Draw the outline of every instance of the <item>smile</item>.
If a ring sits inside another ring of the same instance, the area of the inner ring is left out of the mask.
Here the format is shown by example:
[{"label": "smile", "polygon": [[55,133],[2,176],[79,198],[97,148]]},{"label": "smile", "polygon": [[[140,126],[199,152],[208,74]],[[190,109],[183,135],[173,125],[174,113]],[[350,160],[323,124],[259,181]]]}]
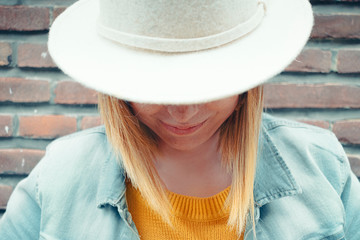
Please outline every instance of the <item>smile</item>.
[{"label": "smile", "polygon": [[161,121],[160,121],[164,128],[174,134],[179,135],[188,135],[195,132],[196,131],[201,128],[206,121],[206,120],[198,124],[192,125],[183,126],[181,125],[177,126],[173,126],[165,123]]}]

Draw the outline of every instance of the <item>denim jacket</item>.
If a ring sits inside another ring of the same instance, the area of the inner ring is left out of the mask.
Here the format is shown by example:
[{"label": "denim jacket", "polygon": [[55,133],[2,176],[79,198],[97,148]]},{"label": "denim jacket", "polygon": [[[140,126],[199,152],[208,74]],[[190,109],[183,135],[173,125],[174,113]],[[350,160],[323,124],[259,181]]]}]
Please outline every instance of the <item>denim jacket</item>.
[{"label": "denim jacket", "polygon": [[[358,180],[350,170],[349,163],[340,144],[331,132],[303,124],[275,118],[264,113],[254,189],[255,207],[256,240],[316,240],[323,239],[334,240],[347,239],[360,240],[360,186]],[[0,240],[21,240],[34,239],[63,240],[140,239],[126,204],[124,177],[124,171],[117,161],[108,142],[103,127],[98,127],[61,138],[49,145],[45,156],[26,179],[19,183],[12,195],[0,224]],[[245,234],[245,240],[254,239],[251,220],[247,223]]]}]

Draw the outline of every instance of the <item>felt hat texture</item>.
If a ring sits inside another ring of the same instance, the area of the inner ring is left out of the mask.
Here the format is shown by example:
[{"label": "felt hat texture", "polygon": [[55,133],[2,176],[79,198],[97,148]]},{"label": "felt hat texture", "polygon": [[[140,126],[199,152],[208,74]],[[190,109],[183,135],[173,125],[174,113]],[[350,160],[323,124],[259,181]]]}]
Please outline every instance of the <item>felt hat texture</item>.
[{"label": "felt hat texture", "polygon": [[308,0],[185,0],[181,1],[175,0],[80,0],[65,10],[54,22],[50,30],[48,45],[49,51],[54,61],[63,72],[75,80],[95,90],[129,101],[160,104],[190,104],[207,102],[242,93],[264,82],[282,71],[299,53],[308,40],[313,23],[312,9]]}]

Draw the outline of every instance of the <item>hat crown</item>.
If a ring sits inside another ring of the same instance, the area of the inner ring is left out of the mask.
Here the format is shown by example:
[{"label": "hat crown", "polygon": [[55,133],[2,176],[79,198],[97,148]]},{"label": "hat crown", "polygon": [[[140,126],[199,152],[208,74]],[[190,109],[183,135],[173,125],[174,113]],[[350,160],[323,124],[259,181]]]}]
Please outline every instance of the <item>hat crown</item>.
[{"label": "hat crown", "polygon": [[245,22],[255,14],[258,4],[257,0],[138,0],[134,1],[124,0],[100,0],[100,8],[99,23],[107,28],[130,34],[150,37],[179,39],[198,38],[220,33],[232,28],[240,23]]}]

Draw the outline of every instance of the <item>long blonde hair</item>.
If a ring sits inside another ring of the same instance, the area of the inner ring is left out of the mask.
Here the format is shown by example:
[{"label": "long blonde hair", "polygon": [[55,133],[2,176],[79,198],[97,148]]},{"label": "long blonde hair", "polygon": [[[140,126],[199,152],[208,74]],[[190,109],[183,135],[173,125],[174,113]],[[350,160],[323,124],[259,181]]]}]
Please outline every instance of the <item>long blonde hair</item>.
[{"label": "long blonde hair", "polygon": [[[229,207],[230,213],[228,221],[228,225],[235,228],[239,236],[243,232],[246,222],[246,216],[250,213],[254,229],[254,208],[253,187],[255,175],[258,141],[261,122],[261,116],[263,108],[263,91],[261,86],[250,90],[239,97],[239,101],[233,114],[224,122],[220,128],[219,150],[221,151],[223,164],[232,175],[232,183],[230,192],[225,207]],[[170,215],[171,207],[163,184],[154,166],[153,161],[154,157],[158,154],[157,141],[157,136],[148,127],[141,123],[133,113],[131,108],[125,101],[103,94],[99,94],[99,107],[101,116],[105,126],[108,138],[110,142],[119,156],[120,162],[123,166],[127,175],[134,187],[138,188],[140,192],[150,205],[167,223],[171,225]]]}]

